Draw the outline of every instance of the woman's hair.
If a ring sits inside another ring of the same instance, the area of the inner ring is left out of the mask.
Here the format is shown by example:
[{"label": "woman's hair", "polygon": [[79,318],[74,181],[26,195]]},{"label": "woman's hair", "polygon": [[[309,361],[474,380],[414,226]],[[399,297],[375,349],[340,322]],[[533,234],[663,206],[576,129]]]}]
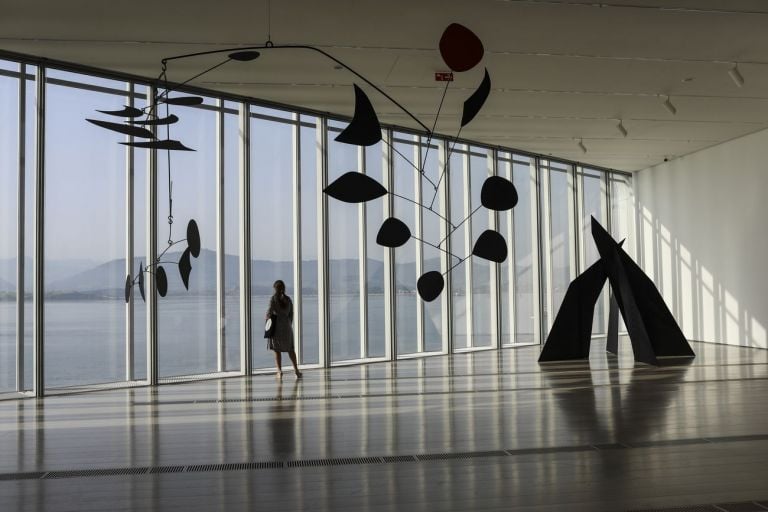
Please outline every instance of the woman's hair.
[{"label": "woman's hair", "polygon": [[279,302],[281,306],[285,307],[288,304],[289,300],[285,292],[286,286],[285,288],[285,283],[281,280],[276,280],[273,285],[274,293],[273,297]]}]

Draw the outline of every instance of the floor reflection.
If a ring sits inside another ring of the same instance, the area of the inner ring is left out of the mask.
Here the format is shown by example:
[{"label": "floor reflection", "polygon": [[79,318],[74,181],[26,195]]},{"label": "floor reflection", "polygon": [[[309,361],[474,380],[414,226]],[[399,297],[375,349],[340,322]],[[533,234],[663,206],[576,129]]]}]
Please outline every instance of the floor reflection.
[{"label": "floor reflection", "polygon": [[681,398],[680,385],[685,379],[694,359],[684,358],[666,361],[663,367],[654,368],[646,365],[639,365],[633,368],[622,367],[618,359],[610,354],[605,354],[605,362],[597,365],[598,369],[593,369],[594,361],[552,363],[540,364],[541,374],[552,388],[557,391],[555,403],[562,412],[570,430],[576,435],[586,433],[598,443],[630,443],[652,437],[666,429],[666,419],[671,401]]}]

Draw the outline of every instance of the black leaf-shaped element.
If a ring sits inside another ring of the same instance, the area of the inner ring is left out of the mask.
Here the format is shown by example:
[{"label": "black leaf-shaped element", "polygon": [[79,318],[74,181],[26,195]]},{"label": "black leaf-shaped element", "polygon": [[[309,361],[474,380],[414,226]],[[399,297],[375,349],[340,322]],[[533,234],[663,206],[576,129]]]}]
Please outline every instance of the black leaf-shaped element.
[{"label": "black leaf-shaped element", "polygon": [[127,106],[120,110],[107,111],[103,110],[96,110],[101,113],[118,117],[127,117],[131,118],[136,117],[143,115],[143,110],[133,107]]},{"label": "black leaf-shaped element", "polygon": [[153,133],[145,128],[124,124],[91,119],[86,119],[86,121],[103,128],[131,136],[143,138],[154,139],[155,137]]},{"label": "black leaf-shaped element", "polygon": [[478,88],[464,103],[461,124],[462,127],[466,126],[470,122],[471,122],[481,109],[490,94],[491,84],[490,78],[486,67],[483,80]]},{"label": "black leaf-shaped element", "polygon": [[143,264],[144,263],[140,262],[138,278],[138,282],[140,293],[141,296],[143,301],[146,302],[144,284],[144,271]]},{"label": "black leaf-shaped element", "polygon": [[126,279],[125,286],[125,301],[127,304],[130,300],[132,287],[132,281],[131,276],[132,275],[128,274]]},{"label": "black leaf-shaped element", "polygon": [[138,120],[134,120],[130,121],[132,124],[150,126],[164,125],[168,125],[173,124],[179,121],[179,119],[176,115],[172,114],[166,117]]},{"label": "black leaf-shaped element", "polygon": [[164,97],[160,97],[157,99],[159,103],[164,103],[172,105],[187,106],[193,106],[202,104],[204,100],[202,97],[196,96],[180,96],[171,98],[166,96]]},{"label": "black leaf-shaped element", "polygon": [[199,256],[201,248],[201,242],[198,227],[195,220],[191,219],[188,223],[187,230],[187,241],[188,247],[192,256],[196,258]]},{"label": "black leaf-shaped element", "polygon": [[165,150],[192,151],[196,150],[184,146],[180,141],[174,140],[153,140],[155,141],[139,142],[121,142],[121,144],[133,147],[150,149]]},{"label": "black leaf-shaped element", "polygon": [[257,51],[240,51],[234,52],[228,55],[229,59],[240,61],[250,61],[254,60],[260,56],[260,53]]},{"label": "black leaf-shaped element", "polygon": [[387,190],[380,183],[366,175],[358,172],[351,171],[342,175],[324,189],[325,193],[338,200],[349,203],[357,203],[366,202],[387,195]]},{"label": "black leaf-shaped element", "polygon": [[411,233],[407,225],[400,220],[394,217],[390,217],[383,222],[378,232],[376,240],[377,244],[385,247],[394,248],[404,245],[411,238]]},{"label": "black leaf-shaped element", "polygon": [[417,289],[420,296],[424,301],[429,302],[435,300],[441,293],[444,287],[444,279],[441,273],[437,271],[429,271],[420,276],[417,282]]},{"label": "black leaf-shaped element", "polygon": [[157,266],[155,273],[156,284],[158,293],[161,297],[165,297],[167,292],[167,285],[168,285],[166,272],[162,266]]},{"label": "black leaf-shaped element", "polygon": [[483,56],[484,52],[483,44],[477,36],[470,30],[462,25],[453,23],[444,30],[439,43],[439,47],[442,58],[451,70],[458,72],[466,71],[472,68],[479,63]]},{"label": "black leaf-shaped element", "polygon": [[361,146],[370,146],[376,144],[382,139],[380,123],[371,103],[366,94],[356,85],[354,85],[355,97],[355,109],[353,118],[349,125],[334,139],[339,142]]},{"label": "black leaf-shaped element", "polygon": [[187,248],[182,254],[179,260],[178,265],[180,275],[183,283],[186,289],[188,290],[189,284],[189,279],[191,272],[192,268],[190,258],[190,248]]},{"label": "black leaf-shaped element", "polygon": [[481,258],[489,260],[497,263],[501,263],[507,259],[507,246],[504,237],[499,233],[493,230],[486,230],[477,239],[473,248],[472,254]]},{"label": "black leaf-shaped element", "polygon": [[505,178],[500,176],[491,176],[485,180],[481,190],[481,204],[488,209],[498,211],[503,211],[511,209],[518,203],[518,194],[512,182]]}]

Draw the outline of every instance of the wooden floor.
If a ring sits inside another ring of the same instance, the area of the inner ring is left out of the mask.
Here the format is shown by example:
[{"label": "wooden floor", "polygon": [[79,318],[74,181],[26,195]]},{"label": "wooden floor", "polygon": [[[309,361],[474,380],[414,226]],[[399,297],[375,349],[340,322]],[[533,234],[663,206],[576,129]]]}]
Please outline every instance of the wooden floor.
[{"label": "wooden floor", "polygon": [[625,339],[621,358],[606,355],[597,341],[590,362],[538,365],[539,346],[305,372],[301,382],[288,373],[281,382],[269,375],[97,392],[0,402],[0,511],[247,510],[407,511],[416,510],[613,511],[661,509],[700,504],[695,510],[768,510],[768,351],[694,343],[697,358],[689,365],[678,362],[659,368],[635,365]]}]

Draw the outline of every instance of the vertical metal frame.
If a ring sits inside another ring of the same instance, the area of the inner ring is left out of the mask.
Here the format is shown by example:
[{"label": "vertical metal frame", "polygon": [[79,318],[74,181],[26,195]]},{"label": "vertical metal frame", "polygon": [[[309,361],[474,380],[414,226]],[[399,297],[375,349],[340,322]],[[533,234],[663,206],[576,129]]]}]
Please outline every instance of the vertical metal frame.
[{"label": "vertical metal frame", "polygon": [[[146,377],[148,385],[157,385],[159,377],[158,352],[158,333],[156,284],[153,273],[145,273],[145,280],[147,351],[146,362],[147,366]],[[146,204],[146,247],[148,263],[156,261],[157,255],[157,149],[148,149],[147,155]],[[147,96],[149,104],[154,107],[157,89],[149,86]],[[150,127],[154,134],[157,130],[157,126]]]},{"label": "vertical metal frame", "polygon": [[[611,234],[611,220],[610,199],[609,194],[610,184],[608,180],[608,173],[599,171],[601,192],[600,196],[601,204],[601,208],[605,215],[603,220],[606,222],[606,228]],[[609,285],[605,285],[601,300],[603,305],[603,323],[600,327],[599,333],[607,333],[608,323],[608,317],[610,304],[609,295]],[[592,237],[584,234],[585,244],[593,243]]]},{"label": "vertical metal frame", "polygon": [[[466,347],[461,348],[470,348],[474,347],[473,326],[473,262],[471,256],[463,262],[465,277],[465,301],[466,313],[465,312]],[[470,165],[470,147],[466,145],[462,157],[463,209],[463,217],[467,217],[471,211],[471,181],[470,176],[471,170]],[[464,245],[462,253],[465,255],[471,254],[472,246],[472,220],[468,219],[464,225]]]},{"label": "vertical metal frame", "polygon": [[[367,281],[367,250],[366,227],[367,219],[366,202],[361,202],[358,206],[358,250],[359,304],[359,324],[360,346],[360,359],[367,359],[368,320]],[[357,152],[358,168],[363,174],[367,174],[365,147],[358,145]]]},{"label": "vertical metal frame", "polygon": [[578,192],[579,188],[575,165],[569,165],[567,171],[568,197],[569,233],[569,242],[568,246],[569,254],[569,278],[571,280],[577,276],[580,266],[580,254],[578,250],[579,230],[579,221],[576,207],[579,203]]},{"label": "vertical metal frame", "polygon": [[[500,337],[501,341],[501,346],[510,345],[514,345],[517,341],[516,336],[517,326],[515,289],[516,291],[516,260],[515,225],[515,207],[498,215],[505,215],[507,220],[506,232],[502,233],[507,241],[509,249],[507,270],[508,286],[506,297],[508,301],[506,311],[501,310],[501,314],[505,314],[509,315],[509,323],[510,339],[508,344],[504,344],[501,333]],[[508,167],[506,172],[499,172],[502,166],[497,151],[496,158],[496,173],[514,183],[514,156],[509,153],[509,161],[504,164]],[[503,293],[499,277],[499,287],[500,294]],[[503,322],[500,322],[498,327],[503,328]],[[534,215],[531,219],[535,219]]]},{"label": "vertical metal frame", "polygon": [[316,126],[317,176],[317,205],[318,211],[316,212],[318,245],[318,305],[319,363],[322,368],[330,366],[331,355],[330,348],[329,311],[330,309],[328,283],[329,256],[328,245],[328,201],[326,196],[323,192],[328,180],[328,156],[327,152],[328,142],[328,123],[326,117],[318,117]]},{"label": "vertical metal frame", "polygon": [[217,281],[216,285],[217,337],[217,371],[221,372],[226,371],[227,364],[226,357],[226,335],[225,328],[226,324],[225,295],[225,174],[225,125],[224,102],[219,97],[216,101],[216,178],[216,200],[216,271]]},{"label": "vertical metal frame", "polygon": [[[534,331],[533,335],[535,343],[543,344],[543,305],[542,300],[545,293],[543,283],[542,251],[541,240],[543,231],[541,218],[539,213],[541,196],[540,183],[539,159],[531,157],[529,163],[528,179],[533,181],[533,195],[530,202],[530,217],[535,224],[535,228],[531,233],[536,235],[536,239],[531,241],[531,263],[533,275],[532,277],[534,284],[533,290],[534,296],[534,308],[533,312],[534,318]],[[514,166],[510,171],[514,173]]]},{"label": "vertical metal frame", "polygon": [[302,351],[303,325],[302,321],[303,315],[303,303],[301,291],[303,287],[301,234],[303,222],[301,204],[301,116],[296,113],[292,113],[292,148],[293,152],[292,163],[292,197],[293,219],[292,232],[294,297],[299,299],[294,301],[294,317],[295,347],[298,362],[301,362]]},{"label": "vertical metal frame", "polygon": [[551,229],[549,171],[548,161],[537,160],[537,180],[538,188],[537,193],[539,228],[539,259],[542,271],[542,279],[540,279],[541,300],[539,301],[540,309],[541,340],[542,344],[551,324],[550,319],[552,315],[552,290],[551,245]]},{"label": "vertical metal frame", "polygon": [[[385,286],[385,323],[386,357],[389,361],[397,358],[396,319],[396,292],[394,248],[387,248],[384,252],[385,258],[384,262]],[[385,187],[389,190],[394,190],[394,178],[392,140],[392,129],[385,129],[383,135],[384,140],[383,163],[382,167],[384,175]],[[387,194],[384,199],[384,219],[389,218],[394,213],[394,196]]]},{"label": "vertical metal frame", "polygon": [[26,65],[22,63],[20,67],[18,98],[18,167],[17,190],[17,216],[16,307],[16,389],[19,393],[25,390],[25,346],[24,342],[25,334],[25,243],[26,181]]},{"label": "vertical metal frame", "polygon": [[36,147],[34,213],[34,237],[35,237],[33,270],[33,392],[36,397],[43,397],[45,393],[44,368],[44,240],[45,194],[45,133],[46,69],[40,66],[37,71],[37,89],[36,134],[35,141]]},{"label": "vertical metal frame", "polygon": [[252,371],[252,353],[251,284],[251,266],[250,189],[250,105],[243,101],[239,106],[240,138],[240,147],[239,184],[240,188],[239,205],[239,211],[241,227],[240,234],[240,365],[240,374],[245,375],[250,375]]},{"label": "vertical metal frame", "polygon": [[[134,175],[135,167],[134,163],[135,151],[131,146],[125,146],[125,256],[125,274],[133,277],[134,245],[134,237],[135,233],[134,224]],[[125,381],[134,381],[135,345],[134,321],[135,314],[134,294],[131,293],[125,307]],[[128,106],[134,107],[135,99],[134,82],[127,82]],[[133,141],[133,136],[126,136],[128,142]]]},{"label": "vertical metal frame", "polygon": [[[424,325],[424,302],[418,294],[416,294],[416,302],[417,314],[416,319],[417,346],[416,350],[418,354],[425,352]],[[423,209],[418,205],[414,205],[415,210],[414,215],[414,224],[415,236],[420,240],[424,240],[423,225]],[[416,253],[415,265],[417,280],[423,273],[424,264],[423,261],[423,243],[415,243]],[[423,156],[422,140],[420,136],[414,134],[413,161],[420,167]],[[414,197],[418,202],[423,204],[422,176],[421,172],[413,173],[414,183]]]},{"label": "vertical metal frame", "polygon": [[451,205],[450,200],[450,179],[448,163],[448,146],[445,140],[440,139],[436,141],[438,148],[438,168],[446,174],[441,181],[442,195],[438,189],[439,202],[438,206],[439,212],[442,217],[439,222],[440,228],[440,240],[444,240],[446,252],[441,252],[441,272],[445,279],[445,288],[440,297],[441,302],[443,343],[442,350],[444,354],[453,353],[453,319],[452,296],[452,282],[450,274],[446,274],[453,264],[451,241],[449,234],[451,227],[449,223]]},{"label": "vertical metal frame", "polygon": [[584,204],[584,171],[582,166],[574,166],[575,203],[576,217],[574,224],[576,228],[576,251],[578,255],[579,265],[575,268],[576,275],[584,270],[583,267],[586,261],[586,246],[582,233],[583,229],[582,222],[585,213]]},{"label": "vertical metal frame", "polygon": [[[501,264],[490,262],[489,267],[491,311],[491,332],[492,342],[491,346],[495,348],[501,348],[502,344],[502,310],[500,298],[501,286]],[[487,150],[487,176],[497,176],[498,170],[498,155],[495,149]],[[498,232],[499,224],[498,212],[488,208],[489,224],[489,228]],[[510,241],[505,237],[508,242]]]}]

